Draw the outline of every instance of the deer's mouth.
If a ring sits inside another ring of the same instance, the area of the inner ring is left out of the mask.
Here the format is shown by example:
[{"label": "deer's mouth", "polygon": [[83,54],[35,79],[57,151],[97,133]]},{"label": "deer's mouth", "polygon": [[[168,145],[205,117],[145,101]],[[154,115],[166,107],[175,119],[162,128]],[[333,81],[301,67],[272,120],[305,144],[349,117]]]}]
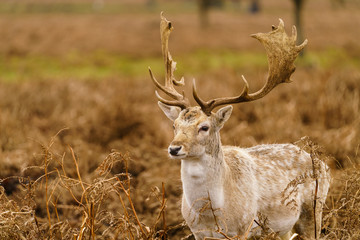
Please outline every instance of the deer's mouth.
[{"label": "deer's mouth", "polygon": [[188,155],[184,153],[181,154],[177,154],[175,155],[169,154],[170,158],[175,159],[182,159],[186,157]]}]

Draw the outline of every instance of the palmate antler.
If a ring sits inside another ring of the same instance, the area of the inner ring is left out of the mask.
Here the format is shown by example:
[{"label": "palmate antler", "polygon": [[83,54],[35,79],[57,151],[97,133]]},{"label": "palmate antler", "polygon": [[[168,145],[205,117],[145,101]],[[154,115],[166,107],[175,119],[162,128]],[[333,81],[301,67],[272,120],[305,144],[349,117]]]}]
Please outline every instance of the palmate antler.
[{"label": "palmate antler", "polygon": [[177,106],[184,109],[190,106],[190,102],[185,96],[184,92],[181,94],[175,90],[174,86],[184,86],[184,77],[179,81],[176,80],[174,76],[174,72],[176,68],[176,62],[172,58],[170,53],[168,49],[168,40],[171,32],[173,28],[172,27],[171,22],[166,19],[161,11],[160,34],[161,36],[162,52],[164,59],[165,67],[166,71],[165,80],[165,86],[161,85],[155,78],[150,68],[149,69],[150,74],[151,78],[156,86],[165,93],[169,96],[176,100],[170,101],[165,99],[160,96],[156,90],[155,92],[157,97],[159,101],[168,105]]},{"label": "palmate antler", "polygon": [[236,97],[229,97],[213,99],[206,102],[201,99],[198,95],[196,87],[195,79],[193,85],[193,97],[207,115],[210,115],[212,110],[217,107],[223,105],[245,102],[253,101],[261,98],[268,94],[271,90],[281,83],[291,82],[290,77],[295,70],[294,62],[300,51],[304,48],[307,43],[307,39],[300,45],[296,47],[296,42],[297,34],[295,25],[292,29],[292,36],[287,36],[284,27],[284,22],[280,19],[279,27],[272,26],[272,31],[268,33],[261,33],[250,35],[259,40],[264,46],[268,57],[269,69],[268,79],[262,89],[254,93],[248,93],[249,86],[244,76],[241,77],[245,83],[245,87],[240,95]]},{"label": "palmate antler", "polygon": [[[210,115],[212,110],[218,106],[244,102],[254,101],[263,97],[269,93],[274,88],[281,83],[291,82],[290,77],[295,70],[294,62],[300,51],[304,48],[307,43],[307,39],[300,45],[296,47],[296,42],[297,34],[295,25],[292,29],[292,35],[289,37],[286,33],[284,27],[284,23],[281,19],[278,27],[272,26],[272,31],[268,33],[260,33],[252,35],[251,36],[259,40],[264,46],[267,54],[269,66],[269,71],[268,78],[265,85],[258,91],[254,93],[248,93],[249,85],[243,75],[242,78],[245,83],[245,87],[239,96],[233,97],[227,97],[214,99],[207,101],[202,100],[198,95],[196,85],[194,79],[193,86],[193,96],[205,114]],[[168,50],[168,40],[172,27],[170,22],[164,18],[161,13],[161,22],[160,26],[162,49],[166,70],[165,86],[161,85],[154,77],[149,67],[151,77],[155,85],[174,100],[167,100],[163,98],[156,92],[159,101],[168,105],[178,106],[184,109],[190,106],[189,100],[184,95],[179,93],[174,89],[174,85],[179,86],[185,85],[183,77],[180,81],[175,80],[173,74],[176,67],[176,62],[173,61]]]}]

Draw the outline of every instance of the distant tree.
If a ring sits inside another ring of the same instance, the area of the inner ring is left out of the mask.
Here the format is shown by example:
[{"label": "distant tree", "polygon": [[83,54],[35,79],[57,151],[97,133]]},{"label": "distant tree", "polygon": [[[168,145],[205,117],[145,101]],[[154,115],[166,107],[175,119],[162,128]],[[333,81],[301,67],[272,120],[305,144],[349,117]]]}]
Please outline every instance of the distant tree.
[{"label": "distant tree", "polygon": [[209,13],[208,13],[210,8],[215,8],[213,7],[219,8],[223,7],[224,3],[224,1],[222,0],[198,0],[198,7],[199,11],[200,21],[202,27],[207,27],[209,24]]},{"label": "distant tree", "polygon": [[[294,19],[295,25],[297,28],[297,44],[301,44],[305,39],[304,40],[303,25],[303,9],[305,2],[305,0],[293,0],[294,6]],[[306,50],[302,50],[299,55],[301,57],[304,55],[305,51]]]},{"label": "distant tree", "polygon": [[304,40],[303,30],[302,17],[302,12],[305,1],[306,0],[293,0],[294,6],[294,19],[295,25],[297,28],[298,35],[297,42],[299,44],[303,42]]},{"label": "distant tree", "polygon": [[258,0],[251,0],[250,6],[249,8],[249,12],[253,14],[258,13],[260,10],[260,1]]}]

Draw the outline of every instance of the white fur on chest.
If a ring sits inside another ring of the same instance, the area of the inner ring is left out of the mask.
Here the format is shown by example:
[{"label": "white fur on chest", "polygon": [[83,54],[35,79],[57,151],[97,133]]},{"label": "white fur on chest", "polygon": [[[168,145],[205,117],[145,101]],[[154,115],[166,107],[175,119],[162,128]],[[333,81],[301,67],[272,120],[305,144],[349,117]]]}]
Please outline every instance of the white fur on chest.
[{"label": "white fur on chest", "polygon": [[207,164],[206,159],[200,160],[182,160],[181,169],[181,176],[183,187],[183,193],[187,203],[189,207],[193,210],[198,210],[208,203],[210,198],[212,209],[221,209],[224,204],[224,191],[222,183],[220,179],[220,172],[215,171],[214,172],[212,168],[210,173],[209,168],[206,164]]}]

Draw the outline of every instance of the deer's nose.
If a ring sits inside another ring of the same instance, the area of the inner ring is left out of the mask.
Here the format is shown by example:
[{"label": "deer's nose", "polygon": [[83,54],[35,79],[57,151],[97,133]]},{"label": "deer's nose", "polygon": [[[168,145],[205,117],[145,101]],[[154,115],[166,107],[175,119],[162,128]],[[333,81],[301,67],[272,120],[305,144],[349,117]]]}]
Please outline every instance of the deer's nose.
[{"label": "deer's nose", "polygon": [[169,149],[169,154],[173,156],[177,156],[182,147],[183,146],[170,146]]}]

